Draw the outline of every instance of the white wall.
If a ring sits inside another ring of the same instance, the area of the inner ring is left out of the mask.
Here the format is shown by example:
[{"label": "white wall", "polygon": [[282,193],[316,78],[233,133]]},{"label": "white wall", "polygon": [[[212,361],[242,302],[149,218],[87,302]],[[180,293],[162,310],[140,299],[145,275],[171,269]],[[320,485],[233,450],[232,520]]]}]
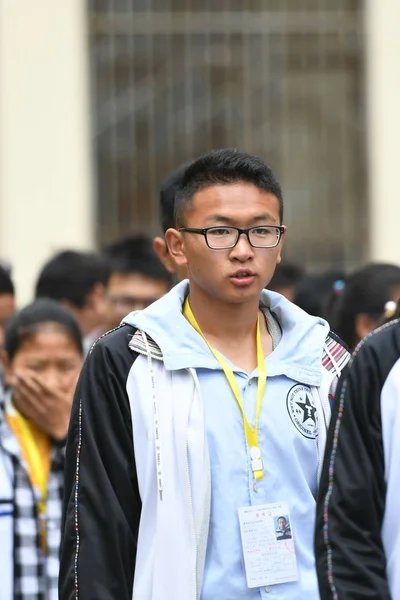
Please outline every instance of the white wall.
[{"label": "white wall", "polygon": [[368,111],[368,142],[370,197],[370,259],[377,261],[387,261],[400,263],[400,92],[400,4],[399,0],[367,0],[366,24],[367,40],[367,89]]},{"label": "white wall", "polygon": [[13,278],[17,288],[18,302],[22,304],[30,300],[38,271],[44,262],[53,252],[66,247],[89,248],[94,244],[91,160],[89,125],[86,4],[85,0],[0,0],[0,257],[13,263]]}]

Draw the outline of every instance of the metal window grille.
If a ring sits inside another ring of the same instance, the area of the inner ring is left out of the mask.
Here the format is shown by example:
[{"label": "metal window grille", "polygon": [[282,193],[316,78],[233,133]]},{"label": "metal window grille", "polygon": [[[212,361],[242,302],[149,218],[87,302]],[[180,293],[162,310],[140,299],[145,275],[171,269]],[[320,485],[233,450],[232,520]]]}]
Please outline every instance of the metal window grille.
[{"label": "metal window grille", "polygon": [[285,202],[285,223],[290,227],[284,256],[306,265],[311,271],[332,268],[352,268],[359,265],[366,251],[367,211],[365,172],[365,137],[363,79],[363,5],[358,0],[89,0],[93,125],[93,139],[97,178],[99,243],[106,243],[129,231],[146,231],[151,234],[158,232],[158,188],[165,176],[178,165],[214,147],[236,146],[261,156],[273,169],[282,183]]}]

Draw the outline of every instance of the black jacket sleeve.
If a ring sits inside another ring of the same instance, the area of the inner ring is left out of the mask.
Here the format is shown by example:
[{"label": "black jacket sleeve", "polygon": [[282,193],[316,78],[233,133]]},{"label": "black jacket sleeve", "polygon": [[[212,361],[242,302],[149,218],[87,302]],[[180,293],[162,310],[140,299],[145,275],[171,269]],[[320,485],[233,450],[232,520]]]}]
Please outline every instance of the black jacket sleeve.
[{"label": "black jacket sleeve", "polygon": [[386,563],[381,537],[381,530],[384,513],[386,489],[384,474],[384,460],[382,436],[380,399],[382,387],[391,368],[399,357],[397,344],[392,331],[382,331],[375,334],[362,344],[338,387],[328,438],[318,497],[315,542],[317,571],[322,600],[369,600],[386,600],[390,598],[386,575]]},{"label": "black jacket sleeve", "polygon": [[129,371],[137,355],[128,348],[128,342],[135,329],[128,326],[122,326],[100,339],[95,345],[85,362],[76,391],[67,441],[65,477],[65,488],[59,593],[60,600],[74,600],[78,597],[82,600],[131,600],[132,594],[136,549],[141,506],[134,457],[130,409],[126,389],[126,382]]}]

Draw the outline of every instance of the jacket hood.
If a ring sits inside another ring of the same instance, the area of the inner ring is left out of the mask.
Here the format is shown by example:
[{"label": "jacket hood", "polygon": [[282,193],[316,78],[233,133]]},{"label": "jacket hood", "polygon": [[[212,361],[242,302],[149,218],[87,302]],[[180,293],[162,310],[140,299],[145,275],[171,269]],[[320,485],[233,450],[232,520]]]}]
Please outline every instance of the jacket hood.
[{"label": "jacket hood", "polygon": [[[325,340],[329,332],[329,325],[325,320],[311,316],[279,294],[263,289],[260,295],[261,306],[268,307],[275,316],[282,329],[282,338],[275,350],[266,359],[268,376],[285,375],[294,380],[308,385],[319,386],[322,378],[321,362]],[[175,370],[187,368],[198,368],[221,369],[220,365],[214,357],[203,339],[193,328],[182,313],[182,305],[189,292],[189,281],[184,279],[167,294],[144,310],[132,312],[122,321],[144,332],[153,339],[162,352],[164,365],[167,370]]]}]

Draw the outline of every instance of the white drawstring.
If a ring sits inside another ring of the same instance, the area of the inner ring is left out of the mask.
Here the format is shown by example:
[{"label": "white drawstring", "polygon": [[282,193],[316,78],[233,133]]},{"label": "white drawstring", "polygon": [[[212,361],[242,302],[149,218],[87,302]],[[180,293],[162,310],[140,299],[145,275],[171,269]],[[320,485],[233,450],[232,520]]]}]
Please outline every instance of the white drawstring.
[{"label": "white drawstring", "polygon": [[151,354],[146,334],[142,331],[142,337],[145,344],[152,390],[153,412],[154,439],[155,443],[156,464],[157,472],[157,482],[160,499],[162,501],[163,487],[162,455],[160,431],[160,426],[158,412],[158,408],[155,384],[155,380]]},{"label": "white drawstring", "polygon": [[340,378],[341,374],[341,371],[338,365],[328,347],[327,344],[324,344],[324,348],[331,361],[335,371],[338,378]]},{"label": "white drawstring", "polygon": [[318,458],[317,483],[319,481],[321,476],[323,464],[324,451],[326,443],[327,433],[327,425],[323,408],[322,404],[322,400],[316,388],[311,387],[311,393],[313,397],[315,406],[317,411],[318,421],[318,429],[316,439]]}]

